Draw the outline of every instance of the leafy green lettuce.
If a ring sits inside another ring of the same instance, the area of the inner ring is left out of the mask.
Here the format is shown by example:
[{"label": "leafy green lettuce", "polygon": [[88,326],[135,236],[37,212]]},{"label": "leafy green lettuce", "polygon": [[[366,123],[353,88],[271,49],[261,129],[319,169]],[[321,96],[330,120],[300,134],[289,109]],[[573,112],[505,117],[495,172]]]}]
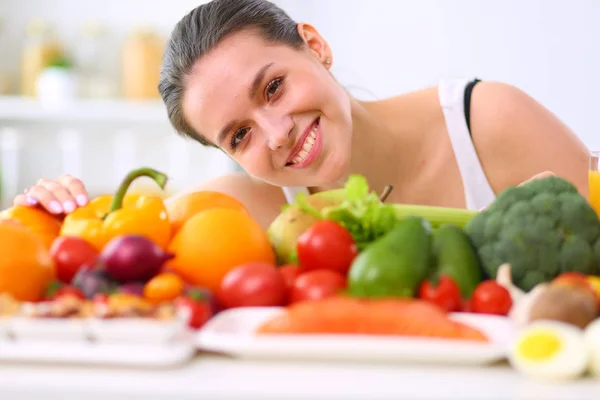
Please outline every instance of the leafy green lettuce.
[{"label": "leafy green lettuce", "polygon": [[337,222],[348,230],[361,250],[371,243],[391,230],[399,220],[393,206],[382,202],[376,193],[370,191],[366,179],[359,175],[351,175],[344,186],[344,199],[339,205],[318,210],[306,200],[307,196],[301,193],[296,200],[297,206],[305,212],[310,213],[321,219],[333,220]]}]

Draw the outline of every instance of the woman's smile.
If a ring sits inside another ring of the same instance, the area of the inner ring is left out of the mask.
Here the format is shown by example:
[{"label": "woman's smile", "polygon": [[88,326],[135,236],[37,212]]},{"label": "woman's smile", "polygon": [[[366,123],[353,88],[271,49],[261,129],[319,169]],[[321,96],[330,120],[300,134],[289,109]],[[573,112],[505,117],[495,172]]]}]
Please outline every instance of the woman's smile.
[{"label": "woman's smile", "polygon": [[317,159],[322,149],[322,133],[321,131],[320,116],[308,127],[299,139],[297,144],[293,149],[290,156],[287,161],[286,166],[299,169],[308,167]]}]

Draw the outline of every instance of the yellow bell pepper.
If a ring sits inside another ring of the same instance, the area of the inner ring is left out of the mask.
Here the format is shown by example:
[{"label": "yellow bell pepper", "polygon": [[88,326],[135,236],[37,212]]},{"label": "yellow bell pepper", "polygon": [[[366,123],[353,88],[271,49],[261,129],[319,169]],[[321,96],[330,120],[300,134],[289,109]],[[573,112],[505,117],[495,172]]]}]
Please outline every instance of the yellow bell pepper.
[{"label": "yellow bell pepper", "polygon": [[125,194],[135,178],[147,176],[153,179],[162,189],[166,186],[167,176],[150,168],[140,168],[129,173],[119,187],[115,195],[102,195],[92,200],[85,206],[79,208],[65,217],[60,232],[60,236],[75,236],[83,238],[100,251],[112,239],[118,236],[133,234],[144,236],[151,240],[161,248],[166,249],[171,238],[171,227],[165,206],[161,197],[155,195]]}]

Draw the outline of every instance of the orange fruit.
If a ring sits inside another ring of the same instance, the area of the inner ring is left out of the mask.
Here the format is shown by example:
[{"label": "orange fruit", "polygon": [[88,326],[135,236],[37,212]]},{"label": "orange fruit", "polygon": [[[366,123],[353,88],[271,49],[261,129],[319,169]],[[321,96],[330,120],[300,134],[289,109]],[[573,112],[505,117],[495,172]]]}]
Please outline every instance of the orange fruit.
[{"label": "orange fruit", "polygon": [[174,273],[167,272],[163,272],[150,279],[144,286],[143,295],[145,299],[152,303],[170,302],[182,294],[185,288],[184,283],[180,276]]},{"label": "orange fruit", "polygon": [[23,206],[18,205],[6,209],[0,212],[0,219],[5,220],[13,220],[21,224],[40,236],[48,250],[51,246],[53,241],[58,237],[62,223],[58,218],[39,208]]},{"label": "orange fruit", "polygon": [[2,223],[0,227],[0,280],[0,293],[8,293],[17,300],[24,301],[36,301],[40,300],[49,283],[55,279],[54,265],[48,250],[40,237],[25,227],[14,224]]},{"label": "orange fruit", "polygon": [[215,292],[219,288],[221,281],[227,272],[239,265],[254,262],[275,263],[275,255],[265,231],[248,213],[237,209],[227,208],[212,208],[196,214],[186,221],[174,237],[168,250],[176,255],[167,263],[167,267],[181,276],[187,283],[204,287]]},{"label": "orange fruit", "polygon": [[173,233],[176,233],[187,220],[199,212],[214,208],[229,208],[249,213],[243,204],[238,200],[233,197],[222,193],[210,191],[201,191],[199,192],[194,192],[166,201],[167,212],[173,229]]}]

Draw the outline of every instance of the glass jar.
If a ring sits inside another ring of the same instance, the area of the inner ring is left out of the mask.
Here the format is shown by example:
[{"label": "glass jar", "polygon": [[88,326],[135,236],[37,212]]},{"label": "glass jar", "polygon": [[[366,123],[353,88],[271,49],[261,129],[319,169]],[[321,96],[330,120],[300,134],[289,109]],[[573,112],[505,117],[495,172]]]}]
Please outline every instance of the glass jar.
[{"label": "glass jar", "polygon": [[115,77],[111,75],[112,65],[115,61],[112,55],[114,47],[110,41],[109,29],[103,24],[92,22],[86,22],[81,29],[81,37],[77,44],[76,53],[76,65],[81,97],[88,98],[106,98],[115,96],[117,91],[115,81]]},{"label": "glass jar", "polygon": [[[12,88],[8,68],[6,64],[6,59],[2,59],[4,60],[0,60],[0,96],[7,95],[11,92]],[[0,49],[4,49],[8,48],[6,36],[4,33],[4,20],[0,18]]]},{"label": "glass jar", "polygon": [[154,29],[143,28],[135,30],[127,39],[123,47],[122,68],[122,72],[123,96],[127,99],[138,100],[142,100],[159,98],[158,85],[159,81],[160,69],[165,44],[163,39]]},{"label": "glass jar", "polygon": [[51,25],[47,22],[43,20],[31,20],[27,27],[27,36],[23,50],[21,66],[21,94],[24,96],[36,96],[36,82],[41,72],[50,64],[55,61],[64,57],[63,49],[59,42]]}]

